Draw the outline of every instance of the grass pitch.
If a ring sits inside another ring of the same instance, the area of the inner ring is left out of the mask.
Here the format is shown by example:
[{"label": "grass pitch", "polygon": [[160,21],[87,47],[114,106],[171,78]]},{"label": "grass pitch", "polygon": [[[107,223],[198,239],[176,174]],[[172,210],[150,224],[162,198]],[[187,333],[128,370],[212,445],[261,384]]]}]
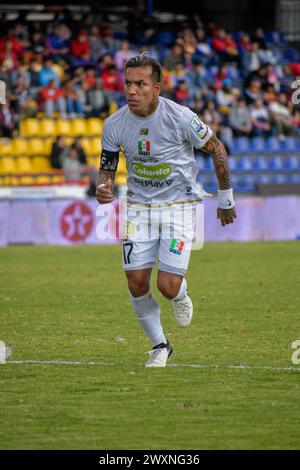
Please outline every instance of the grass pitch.
[{"label": "grass pitch", "polygon": [[[98,364],[48,364],[8,363],[0,366],[0,449],[290,449],[300,448],[300,367],[291,363],[291,343],[300,337],[300,242],[279,243],[207,244],[202,251],[193,251],[187,278],[195,312],[192,324],[188,329],[180,329],[175,323],[170,303],[157,293],[153,276],[153,289],[161,303],[163,325],[175,351],[173,362],[178,365],[161,369],[145,369],[142,364],[148,357],[143,353],[152,347],[143,334],[131,309],[124,275],[121,266],[121,251],[119,246],[37,247],[11,247],[0,250],[0,338],[13,349],[13,361],[37,360],[94,361]],[[250,368],[231,368],[245,364]],[[201,368],[190,365],[209,366]]]}]

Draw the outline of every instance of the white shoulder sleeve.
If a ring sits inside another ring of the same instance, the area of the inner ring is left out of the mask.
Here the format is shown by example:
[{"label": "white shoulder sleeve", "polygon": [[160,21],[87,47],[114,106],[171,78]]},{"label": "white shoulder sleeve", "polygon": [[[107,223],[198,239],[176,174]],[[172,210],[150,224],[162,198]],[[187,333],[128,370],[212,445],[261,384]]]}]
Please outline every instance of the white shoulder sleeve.
[{"label": "white shoulder sleeve", "polygon": [[198,149],[202,148],[211,137],[213,133],[209,126],[203,123],[197,115],[188,108],[184,108],[182,115],[181,124],[183,134],[188,141],[196,148]]},{"label": "white shoulder sleeve", "polygon": [[102,149],[113,152],[116,152],[120,150],[120,145],[118,141],[117,131],[117,127],[118,127],[112,120],[108,118],[104,123],[101,142]]}]

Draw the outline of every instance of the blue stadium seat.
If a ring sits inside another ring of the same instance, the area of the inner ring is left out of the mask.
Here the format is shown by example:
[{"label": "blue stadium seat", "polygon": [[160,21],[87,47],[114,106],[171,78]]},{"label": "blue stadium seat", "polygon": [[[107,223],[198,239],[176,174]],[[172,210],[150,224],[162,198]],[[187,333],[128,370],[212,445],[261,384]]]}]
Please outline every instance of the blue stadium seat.
[{"label": "blue stadium seat", "polygon": [[203,172],[205,167],[204,157],[200,156],[199,155],[196,159],[198,168],[199,171]]},{"label": "blue stadium seat", "polygon": [[256,181],[254,176],[252,175],[243,175],[245,176],[241,176],[240,179],[239,186],[241,191],[254,191],[255,189],[255,183]]},{"label": "blue stadium seat", "polygon": [[300,184],[300,173],[296,174],[290,175],[288,177],[288,183],[293,184]]},{"label": "blue stadium seat", "polygon": [[248,173],[252,171],[253,169],[254,164],[254,160],[253,158],[248,156],[244,156],[239,158],[236,165],[236,171],[242,173]]},{"label": "blue stadium seat", "polygon": [[266,152],[269,153],[280,152],[281,148],[280,141],[276,136],[272,136],[268,138],[267,137],[266,146]]},{"label": "blue stadium seat", "polygon": [[264,172],[268,170],[269,168],[269,157],[259,156],[254,160],[253,165],[253,171],[260,172]]},{"label": "blue stadium seat", "polygon": [[237,164],[238,160],[235,156],[231,156],[231,154],[228,158],[229,167],[232,172],[236,171],[237,167]]},{"label": "blue stadium seat", "polygon": [[213,159],[210,157],[206,157],[208,158],[204,158],[204,171],[210,173],[215,171],[214,168]]},{"label": "blue stadium seat", "polygon": [[281,150],[285,152],[295,152],[297,147],[296,138],[294,137],[286,137],[281,143]]},{"label": "blue stadium seat", "polygon": [[290,172],[300,171],[300,156],[294,155],[290,155],[285,159],[285,163],[284,167],[285,171]]},{"label": "blue stadium seat", "polygon": [[261,175],[257,175],[256,179],[256,183],[259,184],[269,184],[271,181],[271,176],[268,174],[259,174]]},{"label": "blue stadium seat", "polygon": [[249,153],[250,151],[250,143],[249,138],[245,137],[238,137],[233,140],[233,153]]},{"label": "blue stadium seat", "polygon": [[266,142],[264,138],[262,137],[253,137],[251,141],[251,149],[253,153],[261,152],[265,152],[266,146]]},{"label": "blue stadium seat", "polygon": [[272,176],[271,182],[274,184],[285,184],[287,181],[287,176],[281,173],[282,174],[277,174]]},{"label": "blue stadium seat", "polygon": [[285,160],[283,156],[279,155],[274,155],[270,160],[270,166],[269,168],[271,171],[280,172],[284,171],[285,167]]}]

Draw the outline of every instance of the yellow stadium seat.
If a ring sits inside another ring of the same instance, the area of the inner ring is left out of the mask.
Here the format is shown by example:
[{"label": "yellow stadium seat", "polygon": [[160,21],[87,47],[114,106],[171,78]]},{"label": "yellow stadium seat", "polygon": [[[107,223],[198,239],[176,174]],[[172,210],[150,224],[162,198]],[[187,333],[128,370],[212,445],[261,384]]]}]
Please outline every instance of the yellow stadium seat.
[{"label": "yellow stadium seat", "polygon": [[119,162],[118,165],[117,172],[121,174],[127,174],[126,161],[124,157],[120,156]]},{"label": "yellow stadium seat", "polygon": [[87,121],[87,126],[86,135],[89,136],[97,136],[101,137],[102,134],[103,122],[100,118],[89,118]]},{"label": "yellow stadium seat", "polygon": [[89,156],[87,160],[89,165],[95,167],[98,171],[100,164],[100,154],[99,156],[91,155],[93,156]]},{"label": "yellow stadium seat", "polygon": [[48,175],[38,175],[37,177],[36,175],[35,182],[38,184],[48,185],[52,183],[52,177]]},{"label": "yellow stadium seat", "polygon": [[21,121],[20,124],[20,135],[23,137],[29,137],[36,136],[40,135],[40,122],[38,119],[34,118],[28,118],[26,119]]},{"label": "yellow stadium seat", "polygon": [[71,136],[72,134],[72,132],[71,121],[67,119],[58,119],[56,122],[56,135]]},{"label": "yellow stadium seat", "polygon": [[13,154],[13,141],[9,139],[10,140],[4,139],[0,139],[0,156],[12,156]]},{"label": "yellow stadium seat", "polygon": [[27,155],[28,153],[28,140],[20,137],[17,137],[13,140],[12,144],[13,154],[15,156],[23,155]]},{"label": "yellow stadium seat", "polygon": [[47,149],[44,143],[44,140],[39,138],[33,138],[29,140],[29,154],[32,155],[47,155]]},{"label": "yellow stadium seat", "polygon": [[71,121],[71,129],[72,135],[77,136],[85,136],[87,133],[87,124],[85,119],[83,118],[75,118],[75,119]]},{"label": "yellow stadium seat", "polygon": [[50,137],[49,138],[45,138],[43,141],[44,149],[44,154],[50,156],[52,148],[53,143],[55,139]]},{"label": "yellow stadium seat", "polygon": [[101,149],[101,141],[100,137],[95,137],[90,139],[90,148],[91,154],[99,155],[100,157]]},{"label": "yellow stadium seat", "polygon": [[91,139],[87,138],[82,138],[81,141],[82,146],[84,150],[87,154],[87,155],[91,155],[94,153],[91,150]]},{"label": "yellow stadium seat", "polygon": [[50,170],[51,170],[51,168],[50,161],[48,157],[39,156],[35,156],[34,158],[33,156],[33,171],[38,172],[46,172]]},{"label": "yellow stadium seat", "polygon": [[36,137],[53,137],[57,135],[57,132],[56,123],[54,119],[46,118],[40,120],[40,132],[34,135]]},{"label": "yellow stadium seat", "polygon": [[110,115],[118,110],[118,106],[116,102],[114,101],[113,100],[110,104],[109,109],[109,115]]},{"label": "yellow stadium seat", "polygon": [[23,157],[18,157],[16,160],[16,170],[20,173],[32,173],[32,162],[30,157],[22,156]]},{"label": "yellow stadium seat", "polygon": [[11,157],[8,157],[4,156],[6,157],[1,157],[1,172],[3,173],[7,173],[12,174],[16,173],[16,163],[15,158]]},{"label": "yellow stadium seat", "polygon": [[116,174],[115,183],[117,185],[126,185],[127,181],[127,176],[123,174]]},{"label": "yellow stadium seat", "polygon": [[30,186],[34,184],[35,180],[33,176],[29,176],[25,175],[27,176],[20,176],[19,180],[19,184],[26,185]]}]

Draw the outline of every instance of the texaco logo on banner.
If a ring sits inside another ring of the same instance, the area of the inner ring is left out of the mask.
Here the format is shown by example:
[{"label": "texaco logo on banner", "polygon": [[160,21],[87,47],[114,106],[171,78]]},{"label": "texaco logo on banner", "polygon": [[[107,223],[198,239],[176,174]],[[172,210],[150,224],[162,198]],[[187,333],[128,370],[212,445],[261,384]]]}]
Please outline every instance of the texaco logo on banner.
[{"label": "texaco logo on banner", "polygon": [[61,216],[60,225],[61,230],[63,237],[70,241],[74,242],[78,242],[86,240],[91,233],[93,227],[94,219],[94,215],[90,207],[82,202],[78,201],[68,205]]}]

